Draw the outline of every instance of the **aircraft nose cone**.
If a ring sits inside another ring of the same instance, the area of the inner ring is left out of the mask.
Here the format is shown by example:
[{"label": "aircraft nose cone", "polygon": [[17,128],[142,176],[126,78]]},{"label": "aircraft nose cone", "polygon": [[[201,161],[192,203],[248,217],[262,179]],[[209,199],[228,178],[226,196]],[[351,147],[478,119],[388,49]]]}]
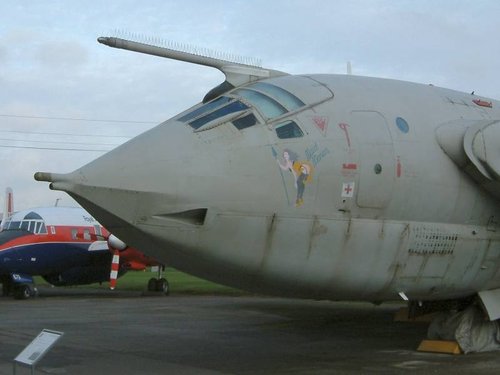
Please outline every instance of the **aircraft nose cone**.
[{"label": "aircraft nose cone", "polygon": [[[180,203],[178,197],[178,182],[181,178],[183,168],[189,161],[190,138],[184,134],[185,128],[176,123],[167,122],[137,137],[73,172],[68,174],[36,172],[35,180],[51,182],[50,188],[67,192],[98,219],[110,231],[128,242],[125,229],[150,219],[155,215],[175,211]],[[184,144],[183,148],[174,145]]]}]

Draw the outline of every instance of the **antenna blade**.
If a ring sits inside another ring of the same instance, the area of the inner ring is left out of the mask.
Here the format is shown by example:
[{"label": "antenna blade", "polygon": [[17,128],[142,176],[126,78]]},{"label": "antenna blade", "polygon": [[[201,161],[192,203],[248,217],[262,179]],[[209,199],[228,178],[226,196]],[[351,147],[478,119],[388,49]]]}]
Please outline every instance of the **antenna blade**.
[{"label": "antenna blade", "polygon": [[352,68],[351,63],[349,60],[347,63],[347,75],[352,75]]}]

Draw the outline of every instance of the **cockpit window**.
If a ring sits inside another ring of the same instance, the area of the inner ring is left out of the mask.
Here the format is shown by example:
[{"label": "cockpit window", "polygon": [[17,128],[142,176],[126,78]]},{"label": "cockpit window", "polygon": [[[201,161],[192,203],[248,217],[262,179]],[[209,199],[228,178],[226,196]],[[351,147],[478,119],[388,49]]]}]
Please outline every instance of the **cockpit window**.
[{"label": "cockpit window", "polygon": [[222,96],[202,106],[178,119],[178,121],[186,122],[212,110],[231,101],[232,99],[228,97]]},{"label": "cockpit window", "polygon": [[21,230],[29,232],[35,234],[47,234],[47,229],[44,220],[40,216],[34,212],[31,212],[27,215],[26,215],[22,221],[14,221],[10,220],[6,222],[4,226],[4,230]]},{"label": "cockpit window", "polygon": [[248,106],[240,101],[234,101],[229,104],[225,106],[207,114],[194,120],[188,124],[195,129],[195,130],[208,123],[219,118],[235,112],[243,111],[249,108]]},{"label": "cockpit window", "polygon": [[290,121],[285,123],[279,124],[275,126],[275,130],[279,139],[284,139],[303,137],[303,133],[299,126],[294,122]]},{"label": "cockpit window", "polygon": [[[241,130],[258,124],[258,119],[252,111],[253,107],[257,109],[266,119],[273,119],[304,107],[306,104],[294,95],[280,87],[264,82],[255,82],[244,87],[236,89],[229,94],[241,97],[241,101],[236,97],[222,96],[217,98],[178,118],[179,121],[188,123],[195,131],[200,131],[212,128],[211,124],[218,125],[228,122],[232,123],[237,129]],[[300,136],[303,135],[299,127]],[[295,137],[299,132],[295,132]]]},{"label": "cockpit window", "polygon": [[195,130],[197,130],[209,123],[213,122],[218,119],[221,119],[221,123],[231,121],[234,126],[240,130],[257,124],[258,122],[256,118],[253,114],[249,113],[250,107],[241,101],[233,98],[225,97],[220,97],[212,101],[183,116],[178,119],[180,121],[187,122]]},{"label": "cockpit window", "polygon": [[251,113],[247,115],[232,121],[232,123],[236,128],[240,130],[256,125],[258,122],[255,116]]}]

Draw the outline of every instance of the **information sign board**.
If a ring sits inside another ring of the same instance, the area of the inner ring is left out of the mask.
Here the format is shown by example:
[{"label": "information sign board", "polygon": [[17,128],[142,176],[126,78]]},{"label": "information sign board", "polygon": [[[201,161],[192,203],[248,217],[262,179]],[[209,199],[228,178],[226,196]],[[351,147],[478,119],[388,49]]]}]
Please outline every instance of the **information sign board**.
[{"label": "information sign board", "polygon": [[13,361],[26,365],[30,366],[34,366],[48,351],[63,335],[63,332],[54,331],[45,329],[40,332],[40,333]]}]

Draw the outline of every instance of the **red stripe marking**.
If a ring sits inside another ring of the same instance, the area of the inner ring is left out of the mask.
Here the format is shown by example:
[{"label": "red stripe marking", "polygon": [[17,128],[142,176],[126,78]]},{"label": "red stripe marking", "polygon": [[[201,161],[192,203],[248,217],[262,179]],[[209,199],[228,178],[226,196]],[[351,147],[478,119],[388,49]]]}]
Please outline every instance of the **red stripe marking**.
[{"label": "red stripe marking", "polygon": [[345,169],[356,170],[357,168],[357,164],[355,163],[343,163],[342,168]]},{"label": "red stripe marking", "polygon": [[484,101],[479,99],[476,99],[472,100],[476,105],[489,108],[492,108],[492,102]]}]

